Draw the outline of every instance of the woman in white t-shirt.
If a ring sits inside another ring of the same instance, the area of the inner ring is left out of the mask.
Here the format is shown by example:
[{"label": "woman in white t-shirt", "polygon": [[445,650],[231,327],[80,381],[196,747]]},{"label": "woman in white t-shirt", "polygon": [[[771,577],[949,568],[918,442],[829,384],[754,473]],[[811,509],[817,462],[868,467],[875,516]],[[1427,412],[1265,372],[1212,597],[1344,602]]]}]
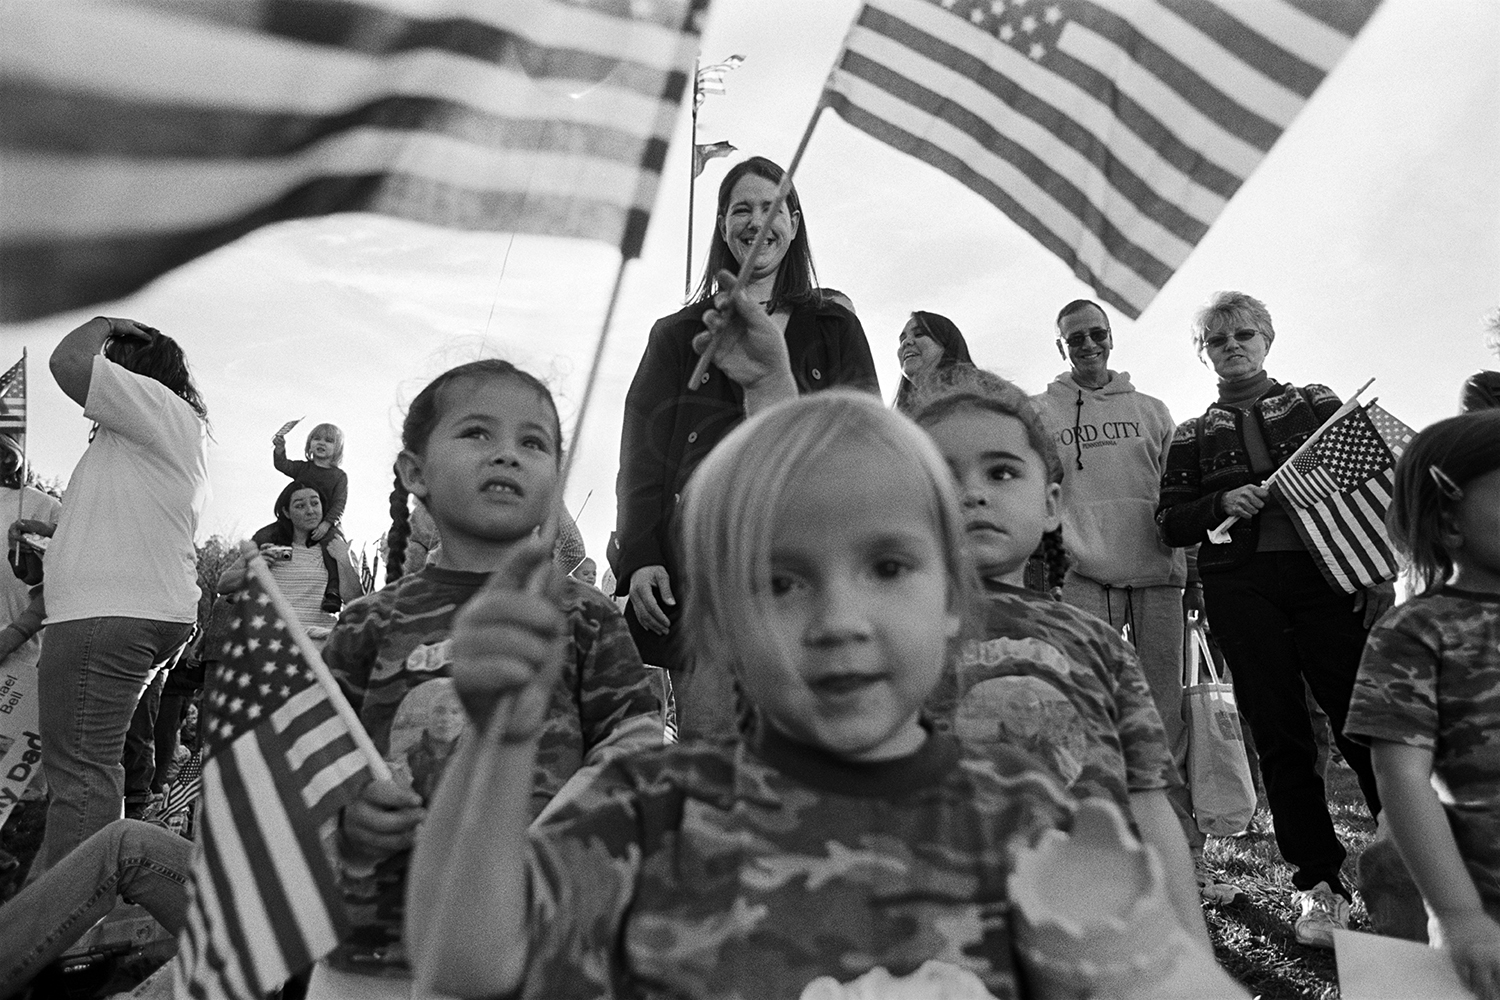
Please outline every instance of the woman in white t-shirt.
[{"label": "woman in white t-shirt", "polygon": [[[364,593],[358,575],[349,559],[348,546],[341,536],[333,535],[323,547],[310,536],[323,519],[324,506],[321,492],[306,482],[294,480],[284,488],[275,503],[276,522],[257,531],[251,538],[263,555],[278,586],[311,638],[319,640],[327,637],[344,602]],[[243,554],[222,573],[217,588],[220,594],[232,594],[243,585],[247,571],[246,558]]]},{"label": "woman in white t-shirt", "polygon": [[55,382],[94,424],[88,447],[71,475],[60,518],[45,559],[46,637],[38,664],[38,702],[44,769],[51,794],[43,843],[30,872],[36,878],[94,832],[121,816],[124,775],[121,760],[126,733],[139,697],[161,664],[191,636],[199,600],[194,539],[208,490],[206,410],[179,344],[156,330],[133,321],[95,317],[65,336],[49,358]]}]

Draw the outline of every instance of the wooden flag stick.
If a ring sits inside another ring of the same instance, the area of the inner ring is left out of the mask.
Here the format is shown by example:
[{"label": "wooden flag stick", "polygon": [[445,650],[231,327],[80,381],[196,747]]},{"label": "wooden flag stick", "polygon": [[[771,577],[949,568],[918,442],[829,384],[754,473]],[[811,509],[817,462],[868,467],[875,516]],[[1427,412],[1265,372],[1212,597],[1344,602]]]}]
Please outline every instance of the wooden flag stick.
[{"label": "wooden flag stick", "polygon": [[267,564],[254,543],[243,540],[240,544],[242,554],[246,556],[248,570],[262,585],[301,654],[369,765],[375,778],[388,781],[392,776],[389,766],[379,753],[364,727],[290,605],[276,583]]},{"label": "wooden flag stick", "polygon": [[[792,186],[794,174],[807,147],[825,105],[821,95],[780,182],[771,208],[767,215],[767,223],[760,227],[749,251],[742,261],[735,283],[736,288],[742,287],[748,279],[755,259],[764,245],[770,229],[769,221],[775,219],[783,207]],[[716,339],[711,337],[699,359],[687,384],[687,390],[694,391],[700,386],[710,364],[721,345]]]},{"label": "wooden flag stick", "polygon": [[[1284,462],[1261,483],[1261,487],[1267,487],[1273,482],[1330,427],[1356,407],[1358,398],[1373,382],[1372,377],[1363,385],[1332,415]],[[1236,516],[1229,516],[1208,534],[1209,540],[1216,544],[1225,544],[1229,542],[1229,528],[1240,519]]]}]

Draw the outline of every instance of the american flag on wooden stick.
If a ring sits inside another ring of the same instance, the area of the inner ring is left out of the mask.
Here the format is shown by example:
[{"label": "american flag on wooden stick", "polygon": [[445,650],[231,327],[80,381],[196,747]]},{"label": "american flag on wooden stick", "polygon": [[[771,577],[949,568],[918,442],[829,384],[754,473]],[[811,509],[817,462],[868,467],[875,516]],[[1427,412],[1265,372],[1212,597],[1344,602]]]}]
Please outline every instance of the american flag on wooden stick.
[{"label": "american flag on wooden stick", "polygon": [[18,362],[0,376],[0,432],[9,435],[24,447],[24,436],[27,424],[26,360],[24,355]]},{"label": "american flag on wooden stick", "polygon": [[324,830],[371,776],[368,762],[299,653],[260,582],[252,577],[236,601],[236,616],[205,699],[205,758],[201,774],[200,849],[195,862],[192,902],[179,945],[176,971],[177,995],[198,998],[260,998],[331,950],[347,927],[332,865],[321,839]]},{"label": "american flag on wooden stick", "polygon": [[1380,0],[1342,0],[1336,3],[1277,0],[868,0],[857,18],[824,95],[825,103],[853,126],[946,172],[991,202],[1060,258],[1103,299],[1133,318],[1139,315],[1188,255],[1346,50]]},{"label": "american flag on wooden stick", "polygon": [[7,54],[0,62],[0,204],[0,321],[25,319],[124,295],[178,265],[272,221],[344,211],[369,211],[452,227],[587,238],[615,244],[626,258],[638,257],[680,104],[690,88],[704,0],[250,0],[234,3],[51,0],[0,7]]},{"label": "american flag on wooden stick", "polygon": [[1276,471],[1268,486],[1277,500],[1291,514],[1300,534],[1331,584],[1349,593],[1394,578],[1397,567],[1384,522],[1390,504],[1395,462],[1414,436],[1412,429],[1373,402],[1364,408],[1356,407],[1327,429],[1302,453]]}]

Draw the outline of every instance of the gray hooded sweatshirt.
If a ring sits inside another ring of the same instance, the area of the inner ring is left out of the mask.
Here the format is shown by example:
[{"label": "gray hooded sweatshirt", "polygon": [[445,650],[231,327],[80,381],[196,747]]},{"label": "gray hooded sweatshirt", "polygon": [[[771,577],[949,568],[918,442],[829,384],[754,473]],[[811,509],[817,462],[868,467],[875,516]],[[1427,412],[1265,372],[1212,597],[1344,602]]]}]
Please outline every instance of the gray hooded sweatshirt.
[{"label": "gray hooded sweatshirt", "polygon": [[1112,380],[1099,389],[1081,388],[1067,371],[1050,383],[1045,393],[1033,398],[1055,440],[1065,470],[1062,492],[1064,543],[1073,560],[1073,571],[1100,583],[1118,586],[1184,585],[1187,565],[1182,550],[1166,547],[1159,539],[1154,518],[1162,469],[1176,427],[1164,402],[1136,391],[1125,372],[1111,372]]}]

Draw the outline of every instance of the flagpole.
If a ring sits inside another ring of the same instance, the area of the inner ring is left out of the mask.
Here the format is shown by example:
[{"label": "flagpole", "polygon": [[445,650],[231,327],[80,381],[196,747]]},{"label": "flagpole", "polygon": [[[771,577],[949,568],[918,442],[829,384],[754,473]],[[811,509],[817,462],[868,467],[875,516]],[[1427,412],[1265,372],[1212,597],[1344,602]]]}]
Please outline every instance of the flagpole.
[{"label": "flagpole", "polygon": [[[808,145],[825,105],[826,88],[820,95],[812,114],[781,180],[771,207],[766,215],[767,219],[774,219],[781,210],[790,192],[794,174]],[[743,259],[740,270],[736,278],[736,287],[743,286],[748,279],[755,259],[764,245],[771,227],[763,224],[759,229],[749,251]],[[713,358],[718,345],[712,336],[699,359],[687,384],[688,391],[696,391]]]},{"label": "flagpole", "polygon": [[[23,427],[19,442],[20,458],[20,466],[18,470],[18,503],[17,520],[23,520],[27,474],[27,435]],[[30,392],[26,386],[27,372],[27,348],[23,346],[20,378],[24,391]],[[18,536],[14,543],[13,560],[16,565],[20,565],[21,540]],[[26,413],[29,420],[29,408]]]},{"label": "flagpole", "polygon": [[247,569],[263,586],[276,611],[331,704],[341,719],[378,780],[392,780],[391,770],[376,748],[364,726],[352,708],[293,609],[279,588],[257,546],[251,541],[241,541],[241,552],[247,559]]},{"label": "flagpole", "polygon": [[694,202],[697,160],[697,123],[699,100],[698,58],[694,57],[693,88],[691,108],[691,132],[688,152],[690,161],[687,221],[684,301],[692,294],[692,259]]},{"label": "flagpole", "polygon": [[[1356,407],[1358,398],[1373,382],[1375,378],[1371,378],[1363,385],[1345,402],[1284,462],[1280,465],[1260,484],[1263,489],[1273,482],[1323,434],[1326,430]],[[1208,534],[1209,540],[1216,544],[1225,544],[1229,542],[1228,529],[1240,519],[1236,516],[1229,516]]]}]

